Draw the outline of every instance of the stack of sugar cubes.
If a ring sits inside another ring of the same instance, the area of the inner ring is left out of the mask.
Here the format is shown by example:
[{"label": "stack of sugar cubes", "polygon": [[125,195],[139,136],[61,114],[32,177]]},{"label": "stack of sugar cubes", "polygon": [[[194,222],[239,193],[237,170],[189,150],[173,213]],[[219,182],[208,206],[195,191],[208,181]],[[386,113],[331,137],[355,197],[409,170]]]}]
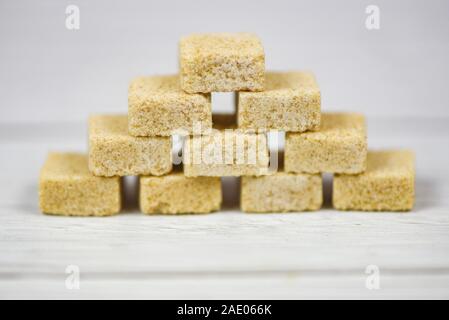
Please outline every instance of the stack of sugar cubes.
[{"label": "stack of sugar cubes", "polygon": [[[222,201],[221,176],[241,176],[240,206],[243,212],[290,212],[313,211],[321,208],[323,201],[323,184],[322,173],[333,173],[333,207],[339,210],[384,211],[407,211],[412,209],[414,202],[414,154],[408,150],[368,151],[365,118],[358,113],[321,113],[321,94],[314,75],[308,72],[266,72],[264,50],[258,36],[246,33],[218,33],[214,34],[194,34],[181,39],[179,48],[180,62],[179,75],[141,77],[133,80],[129,87],[128,115],[92,115],[89,120],[89,154],[50,153],[40,175],[40,208],[46,214],[89,216],[103,216],[117,214],[121,209],[121,176],[139,176],[139,199],[141,211],[146,214],[195,214],[219,211]],[[212,114],[211,97],[212,92],[236,92],[236,111],[234,115]],[[275,170],[270,165],[270,153],[267,135],[272,130],[286,132],[283,159]],[[182,165],[173,165],[172,140],[174,135],[183,137]]]}]

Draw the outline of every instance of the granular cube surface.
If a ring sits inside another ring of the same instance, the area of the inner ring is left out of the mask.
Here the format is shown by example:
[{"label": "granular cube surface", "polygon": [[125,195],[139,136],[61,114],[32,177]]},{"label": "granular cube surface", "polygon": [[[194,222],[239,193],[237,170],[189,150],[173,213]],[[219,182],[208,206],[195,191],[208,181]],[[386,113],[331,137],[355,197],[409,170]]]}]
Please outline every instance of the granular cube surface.
[{"label": "granular cube surface", "polygon": [[239,131],[241,130],[236,129],[235,122],[231,121],[232,116],[220,115],[214,115],[214,129],[207,135],[202,135],[188,136],[184,142],[183,153],[184,174],[187,176],[221,176],[264,175],[269,173],[269,158],[267,136],[263,133],[259,134]]},{"label": "granular cube surface", "polygon": [[180,71],[181,86],[184,91],[191,93],[225,92],[246,90],[249,91],[260,91],[264,89],[265,69],[265,57],[263,48],[260,40],[256,35],[248,33],[211,33],[209,34],[193,34],[182,38],[180,42]]},{"label": "granular cube surface", "polygon": [[188,94],[181,90],[178,76],[154,76],[152,77],[141,77],[136,79],[130,84],[128,97],[129,109],[128,115],[129,125],[129,133],[134,136],[169,136],[173,134],[192,134],[194,126],[196,122],[201,122],[201,128],[209,130],[212,126],[212,119],[211,98],[210,94]]},{"label": "granular cube surface", "polygon": [[267,72],[265,90],[262,92],[238,92],[238,128],[247,129],[268,130],[272,129],[295,132],[303,132],[309,130],[318,130],[320,125],[321,111],[320,113],[321,105],[320,91],[313,74],[308,72]]},{"label": "granular cube surface", "polygon": [[86,154],[70,153],[50,153],[40,173],[39,190],[39,204],[41,211],[47,214],[73,216],[106,216],[115,214],[119,212],[121,207],[121,186],[119,177],[112,177],[110,178],[93,176],[88,170],[88,160]]},{"label": "granular cube surface", "polygon": [[90,117],[89,122],[89,169],[94,175],[101,176],[151,175],[161,175],[170,172],[172,168],[172,146],[171,137],[133,137],[128,134],[128,121],[126,115],[98,115]]},{"label": "granular cube surface", "polygon": [[289,132],[286,135],[285,148],[285,169],[287,172],[304,173],[320,173],[324,172],[335,173],[357,174],[365,171],[366,167],[367,147],[366,126],[364,116],[359,114],[351,113],[322,113],[321,129],[316,132],[295,133]]},{"label": "granular cube surface", "polygon": [[273,212],[312,211],[320,209],[323,201],[323,195],[322,178],[320,174],[302,174],[286,173],[282,171],[270,175],[257,177],[249,176],[241,177],[241,210],[245,212],[252,212],[256,213]]},{"label": "granular cube surface", "polygon": [[370,151],[368,154],[367,169],[364,173],[357,175],[335,175],[333,185],[333,204],[336,209],[343,210],[382,211],[407,211],[412,209],[414,204],[415,190],[414,184],[415,179],[414,154],[409,151]]},{"label": "granular cube surface", "polygon": [[207,213],[219,210],[222,202],[221,181],[219,177],[186,177],[180,172],[173,172],[166,175],[157,177],[153,176],[144,176],[140,177],[140,207],[142,212],[148,214],[194,214]]}]

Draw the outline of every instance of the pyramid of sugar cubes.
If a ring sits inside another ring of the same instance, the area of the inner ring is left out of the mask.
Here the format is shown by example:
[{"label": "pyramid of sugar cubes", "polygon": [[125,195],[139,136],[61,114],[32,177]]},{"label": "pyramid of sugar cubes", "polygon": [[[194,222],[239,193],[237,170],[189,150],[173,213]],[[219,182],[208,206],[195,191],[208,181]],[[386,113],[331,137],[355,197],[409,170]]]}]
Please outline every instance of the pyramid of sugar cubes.
[{"label": "pyramid of sugar cubes", "polygon": [[[75,153],[50,153],[41,171],[39,185],[40,209],[46,214],[84,216],[104,216],[117,214],[121,211],[122,188],[121,176],[139,176],[139,202],[141,211],[146,214],[201,214],[220,210],[222,201],[221,176],[240,176],[240,207],[243,212],[298,212],[319,210],[323,203],[323,173],[333,173],[333,207],[338,210],[373,211],[407,211],[413,208],[415,171],[413,152],[401,150],[368,151],[366,123],[363,115],[351,112],[321,113],[321,93],[314,74],[301,71],[273,72],[266,71],[264,49],[257,35],[246,33],[211,33],[189,35],[181,39],[179,45],[179,75],[140,76],[130,83],[128,95],[128,114],[91,115],[89,119],[89,138],[88,155]],[[212,113],[212,92],[235,92],[236,112],[232,115]],[[278,165],[273,165],[273,151],[269,147],[267,135],[270,131],[285,132],[285,146]],[[183,138],[182,163],[175,165],[172,142],[174,134]]]}]

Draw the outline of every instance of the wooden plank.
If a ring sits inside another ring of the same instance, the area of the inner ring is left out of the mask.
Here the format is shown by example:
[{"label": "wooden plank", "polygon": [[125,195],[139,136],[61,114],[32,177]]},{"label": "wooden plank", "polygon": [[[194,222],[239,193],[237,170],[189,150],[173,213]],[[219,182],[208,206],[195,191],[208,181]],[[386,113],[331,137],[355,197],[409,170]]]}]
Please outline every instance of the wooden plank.
[{"label": "wooden plank", "polygon": [[119,280],[121,279],[88,279],[81,277],[79,289],[67,289],[65,282],[67,278],[53,279],[28,279],[0,280],[0,299],[7,299],[25,298],[30,299],[36,298],[43,299],[448,299],[449,275],[396,276],[386,275],[381,276],[379,289],[368,289],[366,285],[366,276],[341,276],[337,275],[319,276],[307,276],[287,274],[283,276],[275,275],[270,275],[251,277],[240,277],[236,276],[220,277],[209,276],[209,277],[142,278]]},{"label": "wooden plank", "polygon": [[387,269],[424,269],[429,267],[449,269],[449,218],[445,207],[433,208],[431,213],[424,210],[408,214],[376,213],[348,213],[329,210],[316,213],[266,215],[253,215],[231,212],[201,216],[166,217],[162,216],[150,217],[135,213],[125,214],[109,218],[78,218],[56,217],[30,214],[28,210],[0,211],[3,217],[0,236],[0,272],[61,272],[69,264],[79,265],[85,272],[117,272],[123,270],[131,272],[145,272],[265,270],[274,271],[328,270],[332,271],[344,269],[363,271],[367,265],[374,264]]}]

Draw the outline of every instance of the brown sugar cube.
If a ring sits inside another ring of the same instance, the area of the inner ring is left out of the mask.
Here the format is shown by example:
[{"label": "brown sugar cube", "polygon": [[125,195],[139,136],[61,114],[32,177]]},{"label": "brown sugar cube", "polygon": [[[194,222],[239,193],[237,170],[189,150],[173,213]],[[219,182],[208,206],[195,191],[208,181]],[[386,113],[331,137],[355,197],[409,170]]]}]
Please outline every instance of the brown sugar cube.
[{"label": "brown sugar cube", "polygon": [[270,175],[257,177],[249,176],[245,176],[241,178],[241,210],[245,212],[263,213],[278,212],[295,212],[319,210],[322,206],[323,198],[322,178],[320,174],[297,174],[280,171]]},{"label": "brown sugar cube", "polygon": [[94,175],[101,176],[151,175],[161,175],[170,172],[172,168],[172,146],[171,137],[133,137],[128,134],[128,120],[126,115],[98,115],[90,117],[89,122],[89,169]]},{"label": "brown sugar cube", "polygon": [[265,59],[264,50],[260,40],[256,35],[248,33],[210,33],[208,34],[194,34],[184,37],[180,41],[180,72],[181,86],[183,90],[189,93],[229,92],[246,90],[251,91],[260,91],[264,89],[265,69]]},{"label": "brown sugar cube", "polygon": [[316,132],[294,133],[289,132],[286,134],[285,149],[285,169],[288,172],[301,173],[322,173],[320,172],[355,174],[363,172],[366,168],[367,146],[366,128],[365,119],[363,115],[352,113],[322,113],[321,129]]},{"label": "brown sugar cube", "polygon": [[364,173],[357,175],[335,175],[333,183],[333,205],[336,209],[343,210],[378,211],[407,211],[412,209],[414,204],[415,190],[414,183],[415,179],[414,154],[409,151],[370,151],[368,154],[367,169]]},{"label": "brown sugar cube", "polygon": [[142,77],[136,79],[130,84],[128,97],[129,107],[128,117],[129,125],[129,134],[135,136],[169,136],[175,134],[192,134],[195,122],[201,122],[202,128],[207,129],[212,127],[212,117],[211,98],[210,94],[188,94],[181,90],[178,76],[164,76]]},{"label": "brown sugar cube", "polygon": [[224,115],[214,115],[214,128],[208,135],[200,135],[188,136],[184,142],[183,153],[184,174],[191,177],[200,176],[212,176],[219,177],[223,176],[262,175],[269,174],[269,155],[267,138],[264,133],[243,132],[237,129],[232,116]]},{"label": "brown sugar cube", "polygon": [[321,101],[319,88],[313,74],[308,72],[267,72],[264,92],[238,92],[238,126],[242,129],[268,130],[272,129],[295,132],[302,132],[310,130],[318,130],[320,125],[321,113]]},{"label": "brown sugar cube", "polygon": [[173,172],[163,176],[144,176],[140,177],[140,207],[142,212],[146,214],[195,214],[208,213],[219,210],[222,202],[221,183],[220,178],[216,177],[185,177],[182,172]]},{"label": "brown sugar cube", "polygon": [[39,188],[39,205],[42,212],[47,214],[71,216],[106,216],[115,214],[119,212],[121,207],[121,186],[119,177],[109,177],[111,178],[93,176],[88,169],[88,160],[86,155],[75,153],[50,153],[40,173]]}]

